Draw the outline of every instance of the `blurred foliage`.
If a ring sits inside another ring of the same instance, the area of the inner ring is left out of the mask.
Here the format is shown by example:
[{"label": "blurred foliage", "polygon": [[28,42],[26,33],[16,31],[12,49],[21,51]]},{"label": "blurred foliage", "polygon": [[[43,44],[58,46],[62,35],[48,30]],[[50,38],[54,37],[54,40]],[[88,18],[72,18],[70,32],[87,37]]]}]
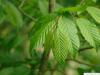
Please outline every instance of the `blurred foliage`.
[{"label": "blurred foliage", "polygon": [[[83,75],[84,72],[100,72],[100,28],[100,8],[100,0],[0,0],[0,75]],[[56,1],[52,3],[50,7],[50,1]]]}]

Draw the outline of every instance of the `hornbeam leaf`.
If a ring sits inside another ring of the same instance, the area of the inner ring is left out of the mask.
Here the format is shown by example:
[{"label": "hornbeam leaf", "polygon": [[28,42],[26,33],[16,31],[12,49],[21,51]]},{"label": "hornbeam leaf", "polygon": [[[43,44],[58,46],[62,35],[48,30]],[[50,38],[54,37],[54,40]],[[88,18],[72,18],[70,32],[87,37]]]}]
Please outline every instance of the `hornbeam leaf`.
[{"label": "hornbeam leaf", "polygon": [[50,53],[53,43],[53,33],[54,32],[50,31],[46,34],[45,38],[44,47],[44,57],[48,57],[49,52]]},{"label": "hornbeam leaf", "polygon": [[[33,50],[43,45],[45,40],[45,36],[49,31],[50,30],[51,30],[53,25],[55,24],[55,19],[54,21],[51,15],[48,19],[48,16],[45,17],[41,18],[36,22],[36,23],[34,27],[33,32],[31,39],[31,43],[30,50]],[[53,17],[54,17],[54,16],[53,15]],[[51,17],[51,18],[50,19],[50,17]]]},{"label": "hornbeam leaf", "polygon": [[77,33],[77,29],[75,24],[74,21],[73,21],[70,19],[63,17],[62,16],[62,20],[61,18],[58,25],[61,30],[67,33],[65,34],[68,35],[68,39],[71,41],[67,42],[71,45],[69,46],[73,46],[68,48],[70,49],[68,49],[70,53],[74,56],[79,48],[80,44],[80,43]]},{"label": "hornbeam leaf", "polygon": [[77,24],[82,34],[85,39],[85,41],[86,39],[88,43],[92,46],[96,48],[96,44],[99,43],[100,43],[100,36],[99,31],[94,23],[93,23],[88,20],[83,18],[79,18],[78,20],[77,18]]},{"label": "hornbeam leaf", "polygon": [[92,7],[87,7],[87,9],[86,9],[88,12],[93,18],[96,22],[100,23],[100,9],[99,9],[95,7],[90,6]]},{"label": "hornbeam leaf", "polygon": [[44,50],[50,50],[52,48],[53,40],[53,32],[51,31],[49,31],[47,35],[44,37],[46,38],[44,44]]},{"label": "hornbeam leaf", "polygon": [[61,17],[58,22],[58,26],[57,31],[54,38],[54,44],[53,53],[56,59],[56,60],[62,62],[60,61],[64,62],[67,57],[68,53],[74,57],[76,55],[80,45],[79,39],[77,33],[77,29],[74,22],[70,19],[64,18],[66,17]]},{"label": "hornbeam leaf", "polygon": [[56,60],[60,63],[64,63],[67,57],[68,53],[68,49],[66,45],[68,44],[67,37],[64,35],[67,35],[63,33],[59,30],[55,33],[54,38],[54,45],[52,50],[53,52],[53,54]]}]

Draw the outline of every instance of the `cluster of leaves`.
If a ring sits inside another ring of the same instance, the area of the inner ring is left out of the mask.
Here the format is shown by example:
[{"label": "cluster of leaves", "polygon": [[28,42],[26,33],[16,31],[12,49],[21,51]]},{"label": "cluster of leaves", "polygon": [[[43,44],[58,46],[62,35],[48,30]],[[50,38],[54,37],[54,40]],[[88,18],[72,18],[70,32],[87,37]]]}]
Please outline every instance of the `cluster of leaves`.
[{"label": "cluster of leaves", "polygon": [[[84,8],[84,10],[85,11],[83,12],[79,11],[81,10],[77,7],[67,8],[66,7],[65,12],[72,11],[78,11],[75,13],[81,12],[79,15],[78,13],[77,15],[78,17],[74,17],[74,15],[72,14],[69,16],[58,15],[54,18],[53,19],[48,21],[45,23],[41,23],[41,27],[36,31],[35,32],[33,35],[32,39],[31,37],[32,43],[31,50],[35,48],[37,46],[43,45],[46,41],[45,42],[46,35],[49,35],[49,32],[53,32],[51,33],[53,34],[51,39],[52,43],[53,46],[49,46],[52,50],[56,60],[60,61],[58,62],[64,62],[68,55],[69,54],[74,57],[75,57],[78,52],[78,51],[80,48],[80,41],[79,37],[80,33],[82,36],[80,37],[83,37],[90,45],[91,46],[97,49],[99,47],[100,41],[100,35],[98,27],[97,28],[96,23],[100,24],[99,18],[100,20],[99,14],[100,16],[100,9],[97,8],[92,6],[87,6],[89,7]],[[87,12],[86,14],[88,13],[88,19],[87,16],[83,17],[81,17],[79,16],[83,16],[82,15],[85,12]],[[89,18],[92,17],[93,19],[94,20],[90,19]],[[39,20],[38,23],[40,20],[39,18]],[[42,19],[41,21],[43,22]],[[64,9],[63,10],[64,12]],[[78,10],[75,10],[76,9]],[[49,42],[48,43],[49,45]]]},{"label": "cluster of leaves", "polygon": [[[50,13],[48,11],[49,5],[47,0],[20,0],[17,1],[13,0],[0,0],[0,51],[0,66],[1,72],[0,70],[0,75],[31,75],[33,74],[37,75],[37,69],[41,63],[42,54],[37,51],[36,52],[37,48],[41,47],[45,50],[44,51],[48,52],[52,51],[53,53],[54,59],[56,59],[57,63],[64,64],[69,58],[74,59],[77,57],[78,53],[82,55],[80,52],[81,48],[83,48],[83,44],[85,44],[97,50],[98,51],[99,50],[100,42],[100,33],[99,29],[100,21],[100,11],[98,3],[99,3],[99,0],[68,0],[66,3],[66,0],[62,0],[65,2],[63,2],[60,0],[58,0],[56,4],[55,3],[55,8],[54,12]],[[83,59],[86,58],[94,63],[100,62],[100,61],[96,61],[94,62],[88,57],[83,57]],[[79,71],[85,71],[84,69],[80,69],[81,67],[78,68],[79,73],[82,73]],[[88,54],[84,53],[83,56],[89,56]],[[50,65],[51,64],[52,60],[47,64]],[[97,65],[95,69],[96,71],[98,70]],[[59,66],[58,65],[57,70],[59,70]],[[49,70],[51,70],[50,66],[49,65]],[[96,52],[93,56],[95,56]],[[89,52],[92,54],[94,53]]]}]

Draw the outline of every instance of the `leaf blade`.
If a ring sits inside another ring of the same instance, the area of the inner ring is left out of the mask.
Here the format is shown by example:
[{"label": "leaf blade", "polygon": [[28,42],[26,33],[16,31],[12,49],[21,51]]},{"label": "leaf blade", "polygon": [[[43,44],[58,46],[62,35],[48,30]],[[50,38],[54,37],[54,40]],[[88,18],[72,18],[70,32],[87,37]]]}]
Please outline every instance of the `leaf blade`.
[{"label": "leaf blade", "polygon": [[99,9],[95,7],[89,6],[91,7],[87,7],[86,11],[87,9],[88,12],[96,22],[100,23],[100,9]]},{"label": "leaf blade", "polygon": [[77,24],[82,34],[85,39],[85,41],[86,39],[88,43],[92,46],[96,48],[97,40],[99,43],[100,39],[99,40],[100,37],[99,32],[95,24],[86,19],[82,18],[78,18],[80,19],[77,19]]},{"label": "leaf blade", "polygon": [[61,63],[64,63],[69,53],[70,56],[70,53],[73,57],[77,54],[80,44],[79,39],[77,34],[77,30],[74,22],[69,19],[65,18],[66,17],[61,17],[58,22],[58,26],[57,31],[55,34],[54,40],[54,44],[53,53],[56,60]]}]

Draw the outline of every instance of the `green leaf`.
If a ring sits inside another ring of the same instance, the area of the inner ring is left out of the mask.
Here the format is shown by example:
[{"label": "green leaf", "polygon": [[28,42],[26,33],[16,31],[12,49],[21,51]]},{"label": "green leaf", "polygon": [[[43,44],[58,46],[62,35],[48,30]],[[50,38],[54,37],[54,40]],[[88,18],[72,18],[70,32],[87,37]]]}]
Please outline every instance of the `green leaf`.
[{"label": "green leaf", "polygon": [[93,23],[88,20],[83,18],[79,18],[78,20],[77,18],[77,24],[82,34],[85,39],[86,41],[87,39],[87,41],[91,46],[96,47],[96,44],[97,42],[100,43],[100,36],[99,31],[94,23]]},{"label": "green leaf", "polygon": [[46,35],[45,37],[44,48],[44,57],[48,57],[48,55],[50,52],[52,48],[53,42],[53,33],[51,29]]},{"label": "green leaf", "polygon": [[75,6],[77,7],[73,6],[75,7],[69,7],[61,9],[61,11],[66,12],[66,11],[70,12],[74,12],[83,11],[85,10],[86,6]]},{"label": "green leaf", "polygon": [[52,27],[55,23],[55,20],[52,20],[54,19],[49,16],[49,19],[48,16],[41,18],[36,22],[36,23],[33,30],[33,33],[30,40],[31,40],[31,44],[30,49],[32,50],[41,46],[42,46],[45,40],[45,36],[48,32],[48,31],[52,29]]},{"label": "green leaf", "polygon": [[62,20],[61,18],[58,24],[59,28],[60,29],[65,32],[66,32],[67,37],[68,35],[69,42],[68,42],[70,45],[69,49],[68,49],[71,54],[74,55],[75,55],[78,49],[79,49],[80,43],[77,33],[77,29],[75,24],[74,21],[73,21],[70,19],[63,17],[62,16]]},{"label": "green leaf", "polygon": [[3,5],[3,8],[6,14],[7,19],[10,23],[16,27],[21,27],[23,25],[23,21],[22,16],[18,9],[11,3],[7,1],[5,1]]},{"label": "green leaf", "polygon": [[44,50],[50,50],[52,48],[53,40],[53,32],[51,31],[49,31],[47,35],[44,37],[46,38],[44,44]]},{"label": "green leaf", "polygon": [[78,49],[80,45],[79,39],[77,34],[77,30],[74,22],[72,21],[70,20],[72,19],[68,19],[64,17],[61,17],[58,22],[58,26],[57,31],[54,37],[54,44],[53,53],[57,61],[64,62],[67,57],[67,55],[68,53],[73,56],[75,56],[77,53]]},{"label": "green leaf", "polygon": [[87,9],[86,9],[88,12],[93,18],[96,22],[100,23],[100,9],[99,9],[95,7],[90,6],[92,7],[87,7]]},{"label": "green leaf", "polygon": [[68,49],[66,45],[68,44],[67,38],[64,33],[60,32],[60,30],[59,30],[55,33],[54,38],[54,45],[52,50],[53,52],[53,54],[56,60],[60,63],[64,63],[67,57],[68,53]]}]

